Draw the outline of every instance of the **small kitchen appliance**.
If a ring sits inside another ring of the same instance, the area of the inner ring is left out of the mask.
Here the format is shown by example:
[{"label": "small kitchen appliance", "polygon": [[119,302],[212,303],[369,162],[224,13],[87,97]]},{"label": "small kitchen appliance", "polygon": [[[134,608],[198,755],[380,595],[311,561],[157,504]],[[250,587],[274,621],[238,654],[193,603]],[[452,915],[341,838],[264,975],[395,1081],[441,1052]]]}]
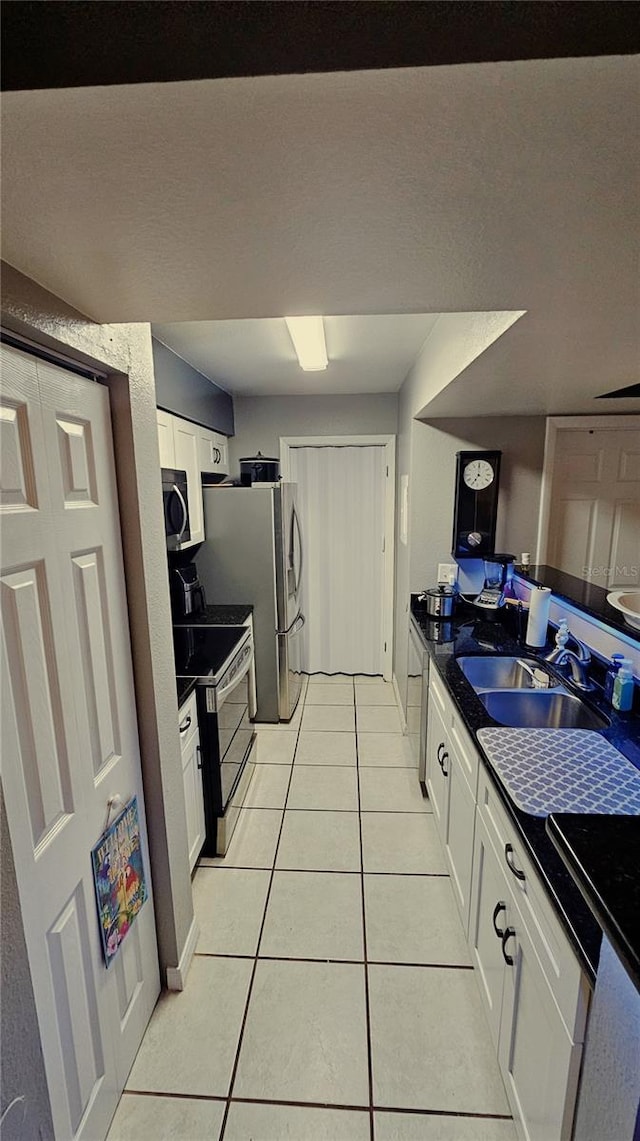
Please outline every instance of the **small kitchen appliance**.
[{"label": "small kitchen appliance", "polygon": [[496,611],[504,605],[505,596],[509,593],[515,559],[515,555],[499,553],[484,559],[484,582],[479,594],[471,600],[475,606],[487,611]]},{"label": "small kitchen appliance", "polygon": [[264,457],[259,450],[256,456],[240,458],[240,466],[241,476],[240,480],[241,486],[251,486],[256,483],[277,483],[280,479],[280,462],[278,458]]},{"label": "small kitchen appliance", "polygon": [[180,566],[172,566],[169,571],[172,612],[174,621],[178,621],[185,618],[196,620],[203,614],[206,608],[206,602],[204,589],[199,579],[197,569],[194,563],[190,562]]},{"label": "small kitchen appliance", "polygon": [[457,593],[456,587],[452,585],[439,584],[427,589],[418,596],[418,602],[423,604],[428,616],[435,619],[447,619],[451,617],[454,610]]},{"label": "small kitchen appliance", "polygon": [[191,539],[188,503],[187,471],[163,468],[161,472],[162,482],[166,546],[168,551],[174,551],[181,550]]}]

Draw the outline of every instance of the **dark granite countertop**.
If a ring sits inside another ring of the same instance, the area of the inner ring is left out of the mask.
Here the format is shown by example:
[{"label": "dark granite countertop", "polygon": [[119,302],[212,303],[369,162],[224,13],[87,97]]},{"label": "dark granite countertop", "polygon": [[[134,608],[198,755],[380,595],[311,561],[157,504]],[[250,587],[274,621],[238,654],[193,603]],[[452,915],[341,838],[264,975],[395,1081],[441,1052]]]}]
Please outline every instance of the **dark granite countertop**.
[{"label": "dark granite countertop", "polygon": [[[426,615],[414,594],[411,599],[411,614],[421,633],[432,663],[436,667],[478,748],[503,802],[508,810],[547,889],[549,896],[588,977],[594,982],[599,958],[601,931],[572,876],[546,833],[544,818],[531,816],[516,807],[501,783],[476,736],[478,729],[496,725],[456,662],[457,655],[485,653],[522,654],[525,648],[516,641],[515,615],[501,611],[500,617],[489,618],[470,605],[461,603],[452,622],[436,623]],[[596,694],[590,701],[610,718],[611,725],[601,733],[640,769],[640,719],[617,714],[602,702]],[[443,642],[443,631],[449,640]]]},{"label": "dark granite countertop", "polygon": [[[579,610],[606,623],[606,625],[632,639],[639,641],[638,631],[625,621],[622,613],[607,602],[608,589],[591,583],[546,565],[533,565],[525,572],[519,567],[516,572],[524,581],[529,581],[534,585],[548,586],[557,600],[568,602]],[[635,588],[631,584],[629,589]]]},{"label": "dark granite countertop", "polygon": [[[243,625],[253,612],[253,604],[211,604],[206,606],[204,612],[195,618],[192,616],[174,621],[174,626],[230,626]],[[180,707],[186,701],[196,684],[196,679],[187,677],[176,677],[176,682],[178,705]]]},{"label": "dark granite countertop", "polygon": [[547,832],[579,887],[589,907],[625,966],[636,986],[640,991],[640,873],[638,857],[640,853],[640,817],[557,813],[547,817]]},{"label": "dark granite countertop", "polygon": [[197,679],[195,678],[176,677],[176,688],[177,692],[178,708],[182,706],[195,688]]},{"label": "dark granite countertop", "polygon": [[253,612],[253,605],[247,604],[211,604],[206,606],[204,612],[196,616],[191,615],[182,619],[175,620],[173,625],[192,626],[243,625]]}]

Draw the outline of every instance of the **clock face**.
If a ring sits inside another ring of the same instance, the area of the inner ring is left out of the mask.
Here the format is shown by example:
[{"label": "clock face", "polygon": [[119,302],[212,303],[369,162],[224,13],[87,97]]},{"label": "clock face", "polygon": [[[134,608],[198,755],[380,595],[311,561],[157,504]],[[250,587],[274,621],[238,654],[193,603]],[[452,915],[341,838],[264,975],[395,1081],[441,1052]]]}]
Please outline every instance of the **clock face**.
[{"label": "clock face", "polygon": [[488,461],[481,459],[476,459],[468,463],[465,467],[463,473],[464,482],[470,488],[475,491],[479,491],[488,487],[492,482],[494,478],[494,470]]}]

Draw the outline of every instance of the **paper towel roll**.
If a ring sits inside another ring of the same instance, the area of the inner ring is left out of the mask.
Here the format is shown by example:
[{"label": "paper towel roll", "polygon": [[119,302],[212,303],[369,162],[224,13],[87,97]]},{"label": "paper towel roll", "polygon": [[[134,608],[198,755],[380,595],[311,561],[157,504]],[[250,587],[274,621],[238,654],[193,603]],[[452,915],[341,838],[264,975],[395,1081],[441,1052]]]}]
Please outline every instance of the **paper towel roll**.
[{"label": "paper towel roll", "polygon": [[529,615],[526,636],[526,645],[533,647],[542,647],[546,645],[551,596],[551,589],[544,587],[532,587],[530,595]]}]

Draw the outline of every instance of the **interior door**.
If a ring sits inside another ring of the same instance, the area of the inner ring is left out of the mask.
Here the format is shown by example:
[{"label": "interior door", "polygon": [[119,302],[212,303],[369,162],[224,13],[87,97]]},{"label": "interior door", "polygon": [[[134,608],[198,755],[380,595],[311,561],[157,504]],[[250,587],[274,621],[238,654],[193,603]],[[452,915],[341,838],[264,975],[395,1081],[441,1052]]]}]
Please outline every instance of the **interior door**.
[{"label": "interior door", "polygon": [[[3,537],[0,579],[2,614],[2,736],[3,782],[29,960],[56,1136],[94,1141],[104,1137],[159,992],[159,979],[113,455],[107,389],[4,346],[1,351],[3,378],[0,423],[2,430],[0,497]],[[149,895],[108,972],[103,963],[89,852],[104,828],[108,798],[118,795],[125,803],[134,793],[138,797],[143,852]]]},{"label": "interior door", "polygon": [[637,426],[624,429],[561,428],[557,433],[551,495],[551,509],[546,561],[549,565],[606,588],[640,586],[640,417]]}]

